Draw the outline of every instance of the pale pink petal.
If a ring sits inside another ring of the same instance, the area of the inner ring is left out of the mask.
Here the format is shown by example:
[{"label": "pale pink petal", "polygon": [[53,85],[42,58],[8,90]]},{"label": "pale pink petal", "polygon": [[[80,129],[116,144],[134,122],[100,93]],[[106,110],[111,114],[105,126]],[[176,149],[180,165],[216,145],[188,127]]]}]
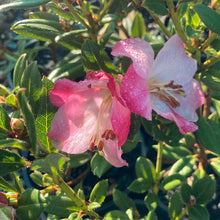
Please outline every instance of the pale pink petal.
[{"label": "pale pink petal", "polygon": [[94,82],[90,80],[86,80],[78,82],[74,82],[67,79],[62,79],[57,81],[53,89],[51,90],[50,95],[50,100],[52,104],[58,107],[59,107],[69,100],[74,93],[84,89],[88,87],[86,86],[92,85],[90,84]]},{"label": "pale pink petal", "polygon": [[154,63],[148,78],[148,81],[154,81],[167,83],[174,79],[174,84],[179,84],[188,83],[193,77],[196,71],[197,67],[197,62],[186,54],[184,49],[184,45],[181,39],[176,35],[174,35],[166,42],[164,46],[160,51],[157,56]]},{"label": "pale pink petal", "polygon": [[172,109],[168,104],[161,100],[156,96],[153,96],[152,94],[152,102],[153,110],[163,117],[167,119],[175,122],[179,129],[182,134],[186,134],[188,132],[194,132],[196,129],[197,131],[197,126],[192,122],[191,122],[186,119],[185,119],[173,111],[173,107]]},{"label": "pale pink petal", "polygon": [[179,98],[180,106],[174,109],[173,109],[177,114],[190,121],[194,122],[198,120],[198,117],[195,110],[201,106],[203,103],[204,105],[204,95],[201,88],[199,83],[195,80],[194,79],[192,80],[183,86],[183,90],[185,91],[186,97],[180,96]]},{"label": "pale pink petal", "polygon": [[74,94],[70,100],[60,107],[54,118],[52,122],[51,129],[47,135],[51,140],[54,147],[65,152],[70,153],[81,153],[86,151],[89,147],[91,138],[94,133],[97,126],[97,120],[99,109],[103,99],[104,94],[103,90],[91,89],[87,89],[87,91],[78,94]]},{"label": "pale pink petal", "polygon": [[123,153],[121,148],[119,147],[118,146],[117,139],[113,140],[108,139],[110,140],[104,140],[104,146],[103,150],[105,159],[111,164],[116,167],[128,166],[128,163],[124,160],[121,157],[122,153]]},{"label": "pale pink petal", "polygon": [[121,84],[121,94],[123,99],[125,100],[127,105],[131,112],[136,113],[149,120],[151,120],[152,116],[152,110],[150,97],[149,88],[147,82],[147,80],[145,80],[138,75],[137,74],[133,67],[133,64],[131,64],[124,77]]},{"label": "pale pink petal", "polygon": [[129,132],[130,122],[130,110],[121,104],[117,99],[118,98],[113,98],[112,109],[111,121],[113,129],[114,132],[118,139],[118,146],[122,146],[125,142],[127,138]]},{"label": "pale pink petal", "polygon": [[115,46],[113,47],[112,52],[111,54],[115,56],[126,56],[132,59],[134,67],[134,68],[139,76],[143,78],[147,78],[148,75],[153,64],[154,58],[154,52],[151,46],[147,41],[139,39],[140,38],[133,38],[131,39],[122,40],[118,42],[117,42]]}]

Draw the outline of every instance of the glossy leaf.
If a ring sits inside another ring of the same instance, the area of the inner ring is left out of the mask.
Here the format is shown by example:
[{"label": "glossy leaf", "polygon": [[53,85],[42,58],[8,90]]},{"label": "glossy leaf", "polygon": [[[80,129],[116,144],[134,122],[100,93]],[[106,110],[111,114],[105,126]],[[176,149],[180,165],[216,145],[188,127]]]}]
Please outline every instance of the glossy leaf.
[{"label": "glossy leaf", "polygon": [[101,70],[108,73],[116,73],[115,69],[112,63],[112,62],[105,51],[99,45],[94,42],[90,40],[86,40],[83,45],[82,48],[82,57],[85,68],[87,71],[90,70],[94,71],[99,70]]},{"label": "glossy leaf", "polygon": [[39,108],[37,116],[35,126],[36,124],[36,130],[39,140],[41,143],[46,149],[49,152],[53,151],[53,147],[50,140],[47,136],[48,131],[49,132],[52,120],[53,120],[56,109],[51,103],[49,99],[49,93],[54,86],[54,85],[51,81],[46,78],[43,78],[42,82],[42,86],[41,93],[39,101]]},{"label": "glossy leaf", "polygon": [[43,41],[54,42],[55,37],[63,32],[59,23],[55,21],[43,19],[25,19],[27,20],[22,20],[15,23],[11,28],[15,33],[23,36],[39,40]]},{"label": "glossy leaf", "polygon": [[43,4],[45,4],[51,0],[40,0],[36,1],[30,0],[19,0],[11,3],[5,4],[4,4],[0,6],[0,11],[4,10],[15,9],[23,9],[33,7],[39,6]]},{"label": "glossy leaf", "polygon": [[[165,146],[164,144],[163,153],[163,157],[167,158],[168,160],[175,161],[181,158],[191,154],[190,150],[189,150],[184,146],[173,146],[166,144]],[[158,145],[153,145],[154,148],[158,149]]]},{"label": "glossy leaf", "polygon": [[109,212],[105,215],[103,220],[123,220],[121,219],[125,220],[129,220],[129,219],[128,215],[121,211],[117,210],[114,210]]},{"label": "glossy leaf", "polygon": [[50,153],[52,154],[48,154],[44,159],[38,159],[34,160],[31,166],[32,171],[33,170],[36,170],[52,175],[58,174],[61,169],[63,166],[66,160],[66,158],[59,154],[54,153]]},{"label": "glossy leaf", "polygon": [[104,201],[106,197],[108,186],[108,180],[103,180],[99,182],[94,186],[94,187],[90,195],[90,201],[92,202],[96,202],[100,204],[102,204]]},{"label": "glossy leaf", "polygon": [[171,219],[176,219],[174,218],[178,217],[181,212],[182,208],[182,204],[180,194],[177,192],[175,192],[172,196],[169,203],[168,208],[168,212]]},{"label": "glossy leaf", "polygon": [[148,0],[144,0],[143,3],[144,7],[145,7],[157,14],[161,15],[165,15],[168,14],[168,10],[167,9],[164,1],[162,0],[153,0],[155,1]]},{"label": "glossy leaf", "polygon": [[151,184],[147,179],[143,178],[137,178],[139,179],[135,179],[128,187],[128,191],[129,190],[133,192],[140,193],[144,193],[148,190],[150,189],[151,185]]},{"label": "glossy leaf", "polygon": [[146,29],[143,17],[142,16],[140,13],[136,13],[132,26],[131,31],[132,38],[133,37],[143,38],[145,33]]},{"label": "glossy leaf", "polygon": [[144,199],[145,204],[147,207],[149,211],[151,211],[156,210],[158,203],[159,199],[158,195],[151,193],[149,193],[149,195],[148,193]]},{"label": "glossy leaf", "polygon": [[13,81],[14,87],[20,86],[20,82],[24,71],[27,65],[27,54],[25,53],[21,55],[17,61],[14,69],[13,77]]},{"label": "glossy leaf", "polygon": [[82,154],[78,154],[74,155],[74,154],[69,155],[69,159],[70,159],[67,163],[68,168],[76,168],[81,166],[88,162],[91,158],[91,157],[88,153],[84,153]]},{"label": "glossy leaf", "polygon": [[117,189],[114,189],[113,192],[113,200],[116,205],[120,210],[125,212],[128,209],[132,208],[133,212],[136,209],[135,206],[134,202],[129,198],[127,194]]},{"label": "glossy leaf", "polygon": [[216,189],[216,180],[209,176],[206,176],[206,177],[199,179],[194,183],[192,187],[193,195],[194,195],[196,199],[196,203],[199,204],[205,204],[209,202],[211,200]]},{"label": "glossy leaf", "polygon": [[181,197],[184,203],[186,203],[186,204],[190,202],[190,198],[192,194],[193,195],[192,189],[187,183],[183,183],[181,186],[180,191]]},{"label": "glossy leaf", "polygon": [[0,149],[0,168],[1,166],[0,172],[0,176],[3,176],[9,173],[10,172],[16,171],[24,167],[25,167],[26,163],[24,159],[17,154],[9,151],[8,150],[4,150]]},{"label": "glossy leaf", "polygon": [[1,106],[0,107],[0,128],[7,131],[8,130],[10,131],[11,130],[10,123],[11,120],[4,108]]},{"label": "glossy leaf", "polygon": [[0,188],[5,191],[8,192],[17,192],[16,188],[10,184],[7,182],[9,181],[7,181],[2,177],[0,175]]},{"label": "glossy leaf", "polygon": [[34,220],[38,219],[46,206],[46,202],[44,198],[41,196],[40,192],[36,189],[28,189],[23,193],[21,194],[18,200],[18,204],[19,208],[17,209],[16,213],[19,219],[25,219]]},{"label": "glossy leaf", "polygon": [[219,159],[217,160],[210,161],[212,162],[210,163],[213,169],[218,176],[220,176],[220,160]]},{"label": "glossy leaf", "polygon": [[91,162],[91,169],[94,175],[98,176],[100,178],[105,172],[111,168],[111,165],[103,158],[105,157],[100,156],[98,152],[92,157]]},{"label": "glossy leaf", "polygon": [[151,210],[147,215],[145,219],[148,220],[157,220],[158,219],[154,210]]},{"label": "glossy leaf", "polygon": [[26,67],[23,74],[21,78],[20,86],[26,89],[25,92],[26,97],[27,97],[32,108],[32,110],[35,114],[37,112],[39,105],[38,100],[40,96],[41,90],[41,77],[40,73],[38,69],[38,66],[36,62],[32,62]]},{"label": "glossy leaf", "polygon": [[13,138],[7,138],[5,139],[0,139],[0,148],[10,147],[14,148],[23,149],[21,150],[26,150],[28,149],[28,145],[26,141],[21,140]]},{"label": "glossy leaf", "polygon": [[182,184],[182,183],[186,181],[186,178],[183,176],[179,174],[174,174],[172,175],[171,175],[165,178],[162,183],[163,189],[167,190],[171,190]]},{"label": "glossy leaf", "polygon": [[34,115],[33,114],[30,105],[29,105],[26,97],[25,96],[24,92],[21,90],[19,91],[18,92],[18,100],[21,110],[22,114],[24,118],[27,129],[27,131],[29,136],[29,140],[33,151],[36,152],[36,141],[37,143],[36,135],[36,131]]},{"label": "glossy leaf", "polygon": [[138,157],[137,162],[136,160],[135,168],[136,174],[138,178],[142,178],[146,180],[149,184],[153,184],[155,181],[156,177],[156,173],[155,168],[151,161],[147,159],[146,159],[143,157]]},{"label": "glossy leaf", "polygon": [[47,206],[45,210],[45,212],[56,215],[57,216],[60,218],[64,218],[69,216],[73,211],[80,211],[80,208],[76,206],[74,202],[69,198],[65,195],[61,193],[61,194],[53,196],[50,196],[46,198]]},{"label": "glossy leaf", "polygon": [[209,220],[210,218],[209,213],[206,207],[198,205],[194,206],[189,209],[189,217],[194,220]]},{"label": "glossy leaf", "polygon": [[218,34],[220,34],[220,24],[219,22],[220,18],[220,14],[219,14],[212,9],[203,4],[198,4],[194,5],[195,12],[196,11],[203,22],[210,30]]},{"label": "glossy leaf", "polygon": [[[203,118],[200,118],[197,124],[199,128],[196,132],[197,137],[205,148],[219,155],[220,155],[220,125],[217,123],[211,120]],[[207,132],[208,131],[210,132]]]},{"label": "glossy leaf", "polygon": [[175,162],[171,168],[169,172],[169,176],[173,175],[174,174],[179,174],[186,177],[187,176],[192,172],[194,164],[196,163],[196,161],[195,157],[191,156],[186,156],[188,157],[184,157]]}]

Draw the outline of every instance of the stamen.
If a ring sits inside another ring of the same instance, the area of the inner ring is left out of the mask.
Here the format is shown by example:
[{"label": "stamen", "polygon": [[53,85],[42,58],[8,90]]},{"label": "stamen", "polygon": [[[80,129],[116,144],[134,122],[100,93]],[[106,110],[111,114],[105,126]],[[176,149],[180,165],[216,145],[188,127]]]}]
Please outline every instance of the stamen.
[{"label": "stamen", "polygon": [[101,140],[100,140],[97,147],[98,151],[102,151],[104,146],[104,142]]},{"label": "stamen", "polygon": [[108,129],[106,130],[105,130],[103,134],[102,133],[101,137],[107,139],[105,140],[111,139],[112,140],[116,137],[113,131],[114,130]]},{"label": "stamen", "polygon": [[170,96],[169,99],[169,103],[171,106],[171,107],[175,108],[179,106],[180,106],[180,104],[174,97]]},{"label": "stamen", "polygon": [[95,151],[95,143],[93,142],[91,142],[89,148],[90,151],[93,152]]}]

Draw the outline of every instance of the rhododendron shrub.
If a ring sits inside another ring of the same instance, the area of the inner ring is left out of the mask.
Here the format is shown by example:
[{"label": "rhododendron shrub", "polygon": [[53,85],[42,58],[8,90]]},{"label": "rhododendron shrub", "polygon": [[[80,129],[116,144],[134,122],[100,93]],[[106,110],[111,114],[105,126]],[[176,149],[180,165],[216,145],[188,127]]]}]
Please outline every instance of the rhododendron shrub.
[{"label": "rhododendron shrub", "polygon": [[220,159],[220,24],[220,5],[218,1],[180,0],[176,1],[118,0],[87,1],[83,0],[25,0],[13,1],[2,0],[0,7],[0,17],[4,19],[0,24],[1,35],[0,56],[2,60],[0,64],[0,168],[0,219],[36,220],[93,219],[97,220],[138,219],[178,220],[183,219],[218,219],[220,215],[219,203]]}]

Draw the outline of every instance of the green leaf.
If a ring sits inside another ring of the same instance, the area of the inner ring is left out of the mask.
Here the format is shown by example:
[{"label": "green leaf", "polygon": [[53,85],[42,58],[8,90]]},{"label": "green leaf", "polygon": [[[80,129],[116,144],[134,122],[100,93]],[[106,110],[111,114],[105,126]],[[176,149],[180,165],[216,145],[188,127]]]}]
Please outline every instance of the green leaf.
[{"label": "green leaf", "polygon": [[21,140],[13,138],[7,138],[5,139],[0,139],[0,148],[10,147],[14,148],[23,149],[21,150],[26,150],[28,149],[28,145],[26,141]]},{"label": "green leaf", "polygon": [[174,163],[170,170],[169,175],[170,176],[174,174],[179,174],[186,177],[187,176],[192,172],[193,168],[194,164],[195,166],[196,161],[195,157],[190,155],[180,159]]},{"label": "green leaf", "polygon": [[39,6],[43,4],[45,4],[51,0],[39,0],[35,1],[31,0],[19,0],[17,1],[16,1],[6,4],[1,5],[0,7],[0,11],[4,10],[15,9],[23,9],[33,7]]},{"label": "green leaf", "polygon": [[199,179],[194,183],[192,187],[193,195],[194,195],[196,199],[196,203],[199,204],[207,204],[212,198],[215,192],[216,188],[216,183],[215,179],[209,176],[206,176],[206,177]]},{"label": "green leaf", "polygon": [[16,63],[14,70],[13,77],[13,81],[14,87],[20,86],[20,82],[24,71],[27,65],[27,54],[25,53],[21,55]]},{"label": "green leaf", "polygon": [[39,70],[36,62],[32,62],[32,63],[28,65],[25,69],[21,79],[21,83],[20,86],[26,89],[25,92],[26,96],[28,99],[34,113],[37,112],[39,105],[38,100],[40,96],[41,90],[41,78]]},{"label": "green leaf", "polygon": [[8,183],[9,182],[4,179],[4,178],[0,176],[0,188],[5,191],[10,192],[16,192],[17,194],[17,192],[16,188]]},{"label": "green leaf", "polygon": [[100,204],[102,204],[104,201],[106,197],[108,186],[108,180],[103,180],[99,182],[94,186],[94,187],[90,195],[90,201],[92,202],[96,202]]},{"label": "green leaf", "polygon": [[139,179],[135,179],[128,187],[128,191],[129,190],[133,192],[140,193],[144,193],[148,190],[150,189],[151,185],[151,184],[147,179],[143,178],[137,178]]},{"label": "green leaf", "polygon": [[72,80],[76,80],[76,79],[85,75],[85,70],[84,72],[83,65],[81,59],[81,51],[77,50],[72,50],[71,52],[66,55],[63,59],[56,64],[54,68],[48,76],[48,79],[52,80],[54,82],[62,78],[67,78]]},{"label": "green leaf", "polygon": [[11,28],[15,33],[23,36],[39,40],[43,41],[54,42],[55,37],[63,33],[63,31],[59,23],[55,21],[43,19],[25,19],[27,20],[22,20],[15,23]]},{"label": "green leaf", "polygon": [[7,113],[1,105],[0,107],[0,128],[7,131],[8,129],[10,132],[11,128],[10,123],[11,120]]},{"label": "green leaf", "polygon": [[78,154],[74,155],[74,154],[69,155],[70,160],[67,163],[68,168],[75,168],[79,167],[83,165],[89,161],[91,157],[90,154],[86,153],[82,153],[84,154]]},{"label": "green leaf", "polygon": [[162,0],[153,0],[155,1],[148,0],[144,0],[143,3],[144,7],[145,7],[150,10],[157,14],[162,15],[166,15],[168,14],[168,10],[167,9],[164,1]]},{"label": "green leaf", "polygon": [[86,40],[83,45],[81,51],[82,49],[82,57],[85,68],[87,71],[90,70],[94,71],[99,70],[101,70],[108,73],[116,73],[115,68],[112,63],[111,59],[108,56],[104,49],[94,42],[90,40]]},{"label": "green leaf", "polygon": [[56,42],[57,43],[68,49],[72,50],[77,49],[81,49],[83,42],[84,42],[82,37],[81,36],[82,33],[86,33],[88,31],[85,29],[77,29],[79,30],[75,30],[68,32],[66,32],[60,35],[56,36],[55,40]]},{"label": "green leaf", "polygon": [[210,8],[203,4],[197,4],[193,6],[195,10],[196,11],[203,22],[210,30],[218,34],[220,34],[220,24],[219,22],[220,18],[220,14],[219,14]]},{"label": "green leaf", "polygon": [[100,156],[98,152],[92,157],[91,162],[91,169],[94,175],[98,176],[100,178],[105,172],[111,168],[111,165],[107,162],[103,156]]},{"label": "green leaf", "polygon": [[[191,154],[190,150],[189,150],[184,146],[173,146],[166,144],[165,146],[164,144],[163,153],[163,157],[167,158],[168,160],[175,161],[181,158]],[[154,145],[152,146],[156,149],[158,149],[158,145]]]},{"label": "green leaf", "polygon": [[56,109],[56,107],[52,105],[49,99],[49,94],[51,90],[54,86],[54,84],[49,80],[45,77],[44,77],[42,81],[42,86],[41,95],[39,101],[39,107],[35,125],[36,125],[36,130],[38,137],[38,138],[41,143],[46,149],[48,152],[52,152],[54,148],[53,147],[50,140],[47,136],[47,132],[48,133],[50,129],[51,123],[54,117]]},{"label": "green leaf", "polygon": [[29,18],[32,19],[41,19],[52,20],[58,22],[59,22],[59,17],[55,14],[42,11],[38,11],[36,12],[32,12],[29,14]]},{"label": "green leaf", "polygon": [[213,66],[210,67],[206,73],[203,73],[201,79],[203,83],[207,85],[210,89],[218,91],[220,91],[220,70],[219,72],[220,68],[220,62],[215,63]]},{"label": "green leaf", "polygon": [[211,161],[211,163],[210,164],[217,175],[220,176],[220,158],[217,159],[219,160],[215,160]]},{"label": "green leaf", "polygon": [[186,178],[183,176],[179,174],[174,174],[172,175],[171,175],[165,178],[162,183],[163,189],[167,190],[171,190],[182,184],[182,183],[186,181]]},{"label": "green leaf", "polygon": [[188,10],[186,12],[187,23],[185,24],[192,26],[192,28],[198,28],[198,27],[200,24],[200,19],[197,13],[195,13],[192,9],[188,8]]},{"label": "green leaf", "polygon": [[196,135],[199,140],[204,147],[209,150],[219,155],[220,155],[220,125],[217,123],[211,120],[203,118],[200,118],[197,124],[199,128],[196,132]]},{"label": "green leaf", "polygon": [[131,31],[132,38],[133,37],[143,38],[146,31],[145,23],[143,18],[141,14],[137,12],[136,13],[132,26]]},{"label": "green leaf", "polygon": [[32,149],[32,151],[36,152],[36,141],[37,143],[36,134],[35,120],[30,106],[27,100],[23,91],[21,90],[19,90],[18,93],[18,100],[21,110],[22,114],[24,118],[27,129],[28,135],[29,135],[29,139]]},{"label": "green leaf", "polygon": [[209,213],[206,207],[198,205],[196,205],[192,207],[189,210],[189,215],[190,219],[195,220],[209,220],[210,218]]},{"label": "green leaf", "polygon": [[43,177],[42,173],[36,170],[34,172],[30,174],[31,180],[37,185],[41,187],[43,187],[44,186],[42,178],[43,178]]},{"label": "green leaf", "polygon": [[63,218],[67,217],[74,211],[80,211],[80,207],[77,207],[75,203],[68,197],[65,195],[61,193],[61,194],[54,196],[48,196],[46,199],[47,204],[48,204],[45,210],[45,212],[50,213],[48,214],[53,214],[59,217],[59,218]]},{"label": "green leaf", "polygon": [[136,209],[135,206],[134,202],[127,196],[127,194],[117,189],[114,189],[113,192],[113,200],[116,205],[120,210],[125,212],[128,209],[132,208],[133,212]]},{"label": "green leaf", "polygon": [[128,215],[121,211],[117,210],[114,210],[109,212],[104,216],[104,220],[123,220],[121,219],[125,220],[129,220],[129,219]]},{"label": "green leaf", "polygon": [[145,204],[147,207],[149,211],[153,211],[156,210],[158,203],[159,200],[158,195],[151,193],[150,193],[146,195],[144,199]]},{"label": "green leaf", "polygon": [[142,178],[146,179],[147,182],[151,185],[155,182],[156,178],[156,173],[155,168],[151,161],[150,160],[143,157],[138,157],[136,162],[135,167],[136,174],[138,178]]},{"label": "green leaf", "polygon": [[100,204],[96,202],[93,202],[88,205],[88,210],[93,210],[98,208],[102,206]]},{"label": "green leaf", "polygon": [[147,215],[146,220],[157,220],[158,219],[154,210],[151,210]]},{"label": "green leaf", "polygon": [[52,11],[58,15],[59,15],[64,18],[70,20],[75,20],[74,16],[68,11],[63,10],[58,3],[53,2],[49,2],[47,5]]},{"label": "green leaf", "polygon": [[181,212],[182,208],[182,204],[180,194],[177,192],[175,192],[172,196],[169,203],[168,208],[169,217],[172,219],[174,219],[179,216],[179,215]]},{"label": "green leaf", "polygon": [[192,189],[187,183],[183,183],[181,186],[180,191],[181,197],[184,203],[186,203],[186,204],[190,202],[190,198],[192,194],[193,196]]},{"label": "green leaf", "polygon": [[114,33],[117,26],[116,22],[113,21],[111,22],[107,25],[108,24],[104,25],[107,26],[103,35],[100,41],[100,45],[103,47],[104,47],[113,33]]},{"label": "green leaf", "polygon": [[18,106],[17,99],[15,94],[11,94],[7,96],[5,100],[5,103],[10,106],[12,106],[16,108],[18,108]]},{"label": "green leaf", "polygon": [[23,193],[21,194],[18,200],[18,207],[19,207],[16,212],[18,218],[21,219],[35,220],[39,218],[41,214],[44,210],[46,206],[46,202],[44,198],[41,196],[40,192],[36,189],[28,189]]},{"label": "green leaf", "polygon": [[66,158],[59,154],[53,153],[49,154],[44,158],[42,159],[38,159],[34,160],[31,166],[31,169],[34,170],[38,170],[42,172],[47,173],[51,175],[56,174],[60,173],[59,172],[62,168],[66,160]]},{"label": "green leaf", "polygon": [[0,168],[1,166],[0,172],[0,176],[3,176],[9,173],[10,172],[16,171],[26,166],[25,160],[22,159],[18,154],[5,150],[0,149]]}]

